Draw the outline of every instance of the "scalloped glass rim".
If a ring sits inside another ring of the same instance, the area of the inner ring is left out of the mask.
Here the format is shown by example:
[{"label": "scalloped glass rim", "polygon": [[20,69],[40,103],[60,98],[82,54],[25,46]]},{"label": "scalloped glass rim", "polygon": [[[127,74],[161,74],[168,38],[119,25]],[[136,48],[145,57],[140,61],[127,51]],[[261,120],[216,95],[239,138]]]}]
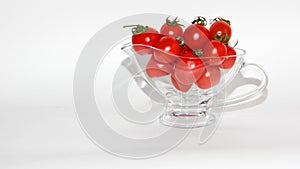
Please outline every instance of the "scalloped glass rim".
[{"label": "scalloped glass rim", "polygon": [[[185,58],[185,57],[172,54],[157,48],[152,46],[141,44],[133,44],[129,43],[124,45],[123,45],[121,49],[124,50],[126,48],[131,47],[129,48],[136,47],[141,47],[152,48],[152,49],[166,54],[171,56],[176,57]],[[245,55],[246,53],[247,52],[243,49],[239,48],[234,48],[237,53],[236,55],[217,56],[203,57],[199,57],[202,59],[218,59],[222,58],[227,59],[233,57],[231,58],[236,57],[241,57]],[[197,57],[193,58],[189,57],[186,58],[193,59],[198,59]]]}]

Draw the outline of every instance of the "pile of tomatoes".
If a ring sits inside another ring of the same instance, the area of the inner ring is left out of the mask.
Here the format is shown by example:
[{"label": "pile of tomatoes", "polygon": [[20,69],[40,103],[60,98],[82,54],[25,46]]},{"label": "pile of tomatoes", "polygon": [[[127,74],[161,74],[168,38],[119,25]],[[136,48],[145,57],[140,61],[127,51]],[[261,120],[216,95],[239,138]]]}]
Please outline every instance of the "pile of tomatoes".
[{"label": "pile of tomatoes", "polygon": [[183,92],[187,92],[194,83],[201,89],[208,89],[218,84],[220,80],[221,74],[220,69],[229,69],[234,65],[236,58],[236,50],[228,44],[232,33],[231,26],[229,21],[220,17],[216,18],[213,20],[209,29],[206,28],[207,22],[204,17],[196,17],[192,24],[185,28],[181,25],[177,19],[170,20],[168,16],[165,23],[161,27],[159,32],[154,28],[148,26],[138,25],[123,26],[126,27],[133,27],[132,30],[133,34],[132,39],[133,48],[135,52],[142,56],[151,54],[151,57],[146,67],[147,74],[150,78],[154,78],[169,75],[175,88]]}]

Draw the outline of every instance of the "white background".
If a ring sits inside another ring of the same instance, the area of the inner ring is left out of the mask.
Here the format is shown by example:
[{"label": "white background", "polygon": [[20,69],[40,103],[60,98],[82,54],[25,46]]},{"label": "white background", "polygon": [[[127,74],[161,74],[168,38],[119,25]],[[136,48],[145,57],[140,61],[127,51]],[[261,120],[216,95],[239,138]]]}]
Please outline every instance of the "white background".
[{"label": "white background", "polygon": [[[57,0],[47,1],[29,0],[25,1],[9,0],[0,0],[0,137],[0,168],[6,169],[15,168],[29,169],[52,168],[143,168],[294,168],[299,168],[300,146],[300,118],[298,94],[300,93],[299,68],[299,11],[297,1],[252,1],[246,2],[226,0],[220,1],[131,1],[122,1],[110,0],[106,2],[96,1]],[[72,83],[73,73],[77,59],[86,42],[100,29],[111,22],[126,16],[143,12],[163,13],[178,16],[189,21],[198,15],[210,17],[221,16],[231,19],[234,26],[234,32],[238,35],[239,47],[247,49],[246,61],[259,63],[267,70],[270,80],[268,88],[268,97],[266,101],[254,107],[225,113],[221,125],[212,139],[204,145],[196,145],[193,134],[178,147],[165,155],[156,158],[145,160],[133,160],[123,159],[110,155],[99,149],[89,140],[81,130],[74,112],[72,98]]]}]

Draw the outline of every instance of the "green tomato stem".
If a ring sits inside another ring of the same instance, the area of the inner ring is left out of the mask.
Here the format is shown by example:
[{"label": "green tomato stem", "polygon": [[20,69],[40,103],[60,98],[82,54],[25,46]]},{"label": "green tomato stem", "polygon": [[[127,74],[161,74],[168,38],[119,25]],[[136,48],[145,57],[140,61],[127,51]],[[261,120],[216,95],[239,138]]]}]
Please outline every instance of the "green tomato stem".
[{"label": "green tomato stem", "polygon": [[147,31],[148,27],[149,26],[145,26],[137,24],[138,25],[126,25],[122,27],[125,28],[131,27],[132,29],[131,30],[133,34],[139,34]]},{"label": "green tomato stem", "polygon": [[197,16],[192,22],[192,24],[198,24],[204,26],[208,25],[207,24],[207,20],[205,18],[201,16]]}]

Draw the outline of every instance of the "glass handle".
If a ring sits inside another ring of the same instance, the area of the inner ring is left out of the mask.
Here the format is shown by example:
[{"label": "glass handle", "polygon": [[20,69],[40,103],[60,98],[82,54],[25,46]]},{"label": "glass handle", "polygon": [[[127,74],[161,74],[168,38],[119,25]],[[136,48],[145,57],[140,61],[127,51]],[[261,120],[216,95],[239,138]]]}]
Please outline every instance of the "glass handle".
[{"label": "glass handle", "polygon": [[[244,93],[233,97],[228,96],[222,104],[219,104],[226,107],[242,102],[243,102],[254,97],[263,92],[266,87],[268,83],[268,77],[264,70],[261,66],[254,63],[245,63],[241,69],[240,68],[240,73],[244,73],[248,71],[252,68],[256,69],[259,72],[260,76],[260,81],[261,81],[257,88],[257,89],[250,91]],[[257,76],[253,77],[256,78],[256,77]]]}]

